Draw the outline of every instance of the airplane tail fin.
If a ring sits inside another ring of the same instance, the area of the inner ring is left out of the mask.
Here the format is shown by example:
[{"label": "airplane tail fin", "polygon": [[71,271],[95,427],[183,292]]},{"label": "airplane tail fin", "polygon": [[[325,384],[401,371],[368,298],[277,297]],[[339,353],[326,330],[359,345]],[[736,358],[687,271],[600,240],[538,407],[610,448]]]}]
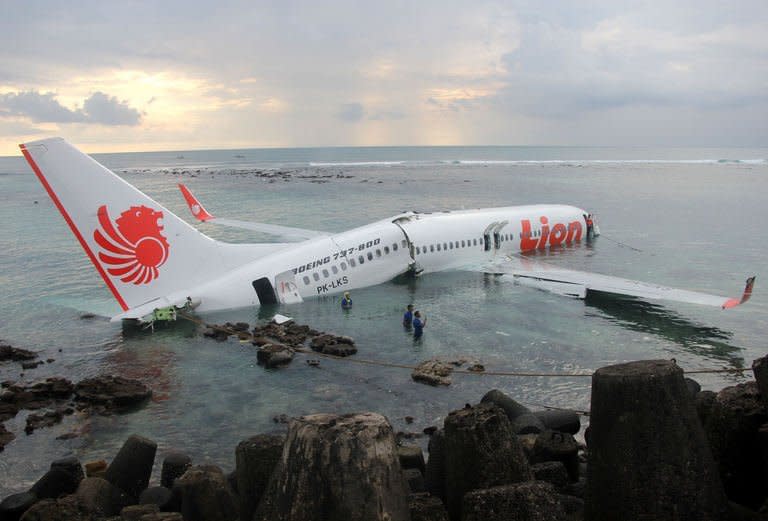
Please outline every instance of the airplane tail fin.
[{"label": "airplane tail fin", "polygon": [[222,244],[206,236],[112,172],[61,138],[51,138],[20,145],[22,153],[119,304],[124,311],[203,283],[222,271],[223,263],[219,260]]}]

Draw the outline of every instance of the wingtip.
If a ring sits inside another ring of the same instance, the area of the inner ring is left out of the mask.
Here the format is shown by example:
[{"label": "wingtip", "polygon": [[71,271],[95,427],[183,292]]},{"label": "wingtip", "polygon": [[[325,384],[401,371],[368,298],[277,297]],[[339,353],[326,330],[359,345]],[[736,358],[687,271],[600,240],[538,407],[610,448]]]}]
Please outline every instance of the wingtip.
[{"label": "wingtip", "polygon": [[193,216],[200,221],[205,222],[215,218],[214,216],[207,211],[187,187],[182,183],[178,183],[178,186]]}]

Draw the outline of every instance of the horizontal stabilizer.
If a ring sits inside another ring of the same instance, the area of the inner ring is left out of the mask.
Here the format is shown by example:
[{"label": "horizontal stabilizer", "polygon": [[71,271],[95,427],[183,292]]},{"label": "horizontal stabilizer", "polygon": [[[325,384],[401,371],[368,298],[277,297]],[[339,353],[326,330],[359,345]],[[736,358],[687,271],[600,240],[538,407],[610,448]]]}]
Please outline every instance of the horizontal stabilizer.
[{"label": "horizontal stabilizer", "polygon": [[628,279],[593,273],[562,268],[542,262],[510,255],[509,262],[494,267],[494,271],[512,275],[518,284],[530,286],[560,294],[583,298],[590,291],[611,293],[647,299],[654,299],[675,301],[719,307],[723,309],[732,308],[749,300],[756,277],[747,278],[746,286],[741,298],[731,298],[675,288]]},{"label": "horizontal stabilizer", "polygon": [[179,183],[179,187],[193,216],[201,222],[207,222],[220,225],[246,229],[280,237],[287,240],[303,240],[330,235],[326,232],[324,232],[264,223],[259,223],[221,218],[216,217],[205,209],[199,201],[184,184]]}]

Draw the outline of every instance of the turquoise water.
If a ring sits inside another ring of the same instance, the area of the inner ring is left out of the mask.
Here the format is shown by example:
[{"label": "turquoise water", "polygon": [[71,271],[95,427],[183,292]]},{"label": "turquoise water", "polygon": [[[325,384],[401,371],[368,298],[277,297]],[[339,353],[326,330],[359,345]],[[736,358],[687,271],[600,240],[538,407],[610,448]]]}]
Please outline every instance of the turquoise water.
[{"label": "turquoise water", "polygon": [[[747,305],[728,311],[672,303],[656,306],[609,298],[581,302],[517,286],[505,278],[470,272],[443,273],[356,291],[354,310],[342,315],[337,299],[325,298],[276,309],[312,327],[355,337],[359,351],[355,358],[411,365],[432,357],[463,358],[482,363],[490,371],[588,373],[601,366],[636,359],[673,357],[686,369],[750,366],[752,360],[765,354],[768,304],[765,288],[768,170],[767,149],[644,149],[536,147],[395,147],[210,151],[99,155],[95,157],[183,218],[188,214],[175,183],[185,181],[215,215],[337,232],[410,209],[426,211],[536,203],[566,203],[596,212],[603,236],[593,243],[543,254],[548,261],[571,267],[726,295],[739,295],[747,275],[758,275],[754,297]],[[32,380],[56,374],[75,381],[104,372],[145,380],[155,391],[155,398],[142,410],[126,415],[93,418],[69,417],[61,425],[24,435],[24,413],[5,425],[18,436],[0,455],[0,496],[25,489],[45,471],[52,459],[73,454],[85,461],[113,456],[129,433],[139,433],[158,441],[161,455],[171,448],[187,451],[195,460],[233,468],[236,442],[253,434],[282,427],[273,422],[275,415],[373,410],[386,414],[396,429],[414,433],[439,422],[451,410],[478,399],[489,389],[498,387],[525,404],[589,408],[589,378],[506,377],[455,375],[449,388],[433,388],[412,382],[409,370],[322,360],[319,368],[309,367],[303,354],[284,370],[267,371],[257,365],[254,347],[234,341],[219,343],[204,338],[193,324],[183,323],[151,333],[126,330],[104,318],[81,319],[85,311],[108,317],[119,310],[48,197],[21,158],[0,158],[0,340],[56,360],[20,376],[19,364],[0,366],[0,380]],[[403,308],[411,299],[430,318],[422,343],[415,345],[399,326]],[[270,241],[270,237],[204,224],[198,227],[215,238],[231,241]],[[253,309],[202,317],[209,322],[265,321],[274,311]],[[721,374],[696,377],[709,390],[744,380]],[[277,169],[291,174],[287,181],[262,176]],[[56,436],[75,430],[80,435],[72,440],[57,440]]]}]

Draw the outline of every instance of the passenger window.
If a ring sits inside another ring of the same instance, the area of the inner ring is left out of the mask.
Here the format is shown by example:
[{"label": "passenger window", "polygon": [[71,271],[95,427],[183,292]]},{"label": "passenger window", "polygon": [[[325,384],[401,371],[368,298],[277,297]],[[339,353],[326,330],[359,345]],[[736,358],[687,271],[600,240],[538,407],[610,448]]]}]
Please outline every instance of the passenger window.
[{"label": "passenger window", "polygon": [[360,265],[364,264],[365,260],[363,255],[361,255],[358,257],[358,261]]},{"label": "passenger window", "polygon": [[384,249],[384,254],[387,255],[391,252],[390,251],[389,246],[385,246]]},{"label": "passenger window", "polygon": [[324,278],[328,278],[329,277],[329,273],[327,269],[323,269],[322,273]]},{"label": "passenger window", "polygon": [[438,243],[437,246],[437,251],[441,251],[441,244]]},{"label": "passenger window", "polygon": [[415,254],[418,255],[420,254],[420,248],[421,247],[417,246],[415,248]]},{"label": "passenger window", "polygon": [[462,240],[461,242],[461,246],[463,249],[466,245],[465,240]]},{"label": "passenger window", "polygon": [[350,256],[349,260],[349,264],[352,268],[356,267],[356,261],[352,258]]},{"label": "passenger window", "polygon": [[443,243],[443,249],[447,251],[448,249],[447,243]]},{"label": "passenger window", "polygon": [[453,246],[453,242],[450,242],[449,244],[449,248],[452,249],[453,249],[454,245]]},{"label": "passenger window", "polygon": [[306,286],[310,284],[310,280],[308,276],[304,276],[303,279],[303,280]]},{"label": "passenger window", "polygon": [[338,269],[336,265],[333,265],[331,268],[331,269],[333,273],[333,274],[337,274],[338,273]]},{"label": "passenger window", "polygon": [[346,271],[347,267],[346,263],[345,262],[341,262],[340,265],[342,271]]},{"label": "passenger window", "polygon": [[398,246],[397,243],[393,243],[392,247],[393,251],[397,251],[398,250]]},{"label": "passenger window", "polygon": [[430,252],[434,252],[435,250],[435,249],[434,245],[430,245]]},{"label": "passenger window", "polygon": [[376,255],[377,257],[381,257],[382,254],[380,249],[376,249]]},{"label": "passenger window", "polygon": [[315,281],[319,281],[320,278],[319,273],[315,272],[313,274],[313,278]]},{"label": "passenger window", "polygon": [[407,243],[406,240],[402,240],[402,246],[403,248],[407,247]]},{"label": "passenger window", "polygon": [[368,252],[367,255],[367,257],[369,261],[373,259],[373,254],[372,252]]}]

